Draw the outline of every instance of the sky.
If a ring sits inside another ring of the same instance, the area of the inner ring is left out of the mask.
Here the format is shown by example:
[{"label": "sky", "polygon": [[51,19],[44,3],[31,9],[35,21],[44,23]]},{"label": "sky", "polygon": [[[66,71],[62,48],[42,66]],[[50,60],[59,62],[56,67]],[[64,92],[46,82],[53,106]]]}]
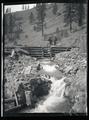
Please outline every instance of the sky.
[{"label": "sky", "polygon": [[[6,5],[4,10],[6,11],[7,8],[11,8],[11,12],[21,11],[22,9],[22,4],[20,5]],[[28,6],[29,5],[29,10],[30,9],[32,8],[37,4],[23,4]]]}]

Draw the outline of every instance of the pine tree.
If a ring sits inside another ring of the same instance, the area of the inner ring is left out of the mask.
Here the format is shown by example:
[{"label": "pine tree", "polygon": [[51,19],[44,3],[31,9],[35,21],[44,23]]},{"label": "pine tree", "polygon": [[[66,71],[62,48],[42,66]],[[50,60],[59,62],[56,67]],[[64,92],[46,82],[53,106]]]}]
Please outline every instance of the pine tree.
[{"label": "pine tree", "polygon": [[46,4],[44,3],[40,3],[36,5],[37,14],[37,18],[39,22],[40,25],[41,23],[42,29],[42,37],[44,33],[43,25],[45,20],[46,13],[45,12],[46,8]]},{"label": "pine tree", "polygon": [[53,10],[52,10],[54,15],[56,15],[58,8],[56,3],[54,3],[53,6]]},{"label": "pine tree", "polygon": [[22,10],[24,10],[24,5],[22,5]]},{"label": "pine tree", "polygon": [[14,26],[15,26],[15,22],[14,15],[10,14],[9,25],[9,33],[13,32]]},{"label": "pine tree", "polygon": [[34,21],[34,14],[31,12],[29,17],[30,23],[33,23]]},{"label": "pine tree", "polygon": [[70,32],[72,29],[72,22],[73,18],[72,9],[73,6],[72,3],[65,3],[64,6],[64,22],[68,25],[70,25]]},{"label": "pine tree", "polygon": [[[4,27],[5,35],[9,34],[8,33],[8,17],[6,13],[4,16]],[[8,10],[8,9],[7,8],[7,10]]]},{"label": "pine tree", "polygon": [[11,14],[10,13],[9,22],[9,28],[8,26],[10,37],[9,39],[12,40],[14,39],[13,36],[15,24],[15,16]]},{"label": "pine tree", "polygon": [[9,12],[7,7],[6,12],[7,14]]},{"label": "pine tree", "polygon": [[4,24],[4,28],[5,34],[9,40],[13,41],[14,40],[17,38],[19,38],[20,33],[23,32],[22,27],[22,20],[21,22],[22,18],[20,17],[16,17],[15,14],[10,14],[12,13],[8,14],[5,14]]},{"label": "pine tree", "polygon": [[[12,14],[4,14],[4,27],[5,35],[8,35],[9,34],[9,30],[10,26],[9,28],[10,24],[10,15]],[[8,9],[7,8],[7,10],[8,10]]]},{"label": "pine tree", "polygon": [[80,26],[82,25],[84,20],[85,14],[84,4],[82,3],[65,3],[64,5],[65,9],[64,14],[64,22],[68,25],[70,25],[70,32],[72,29],[72,24],[73,22],[78,23],[79,27]]},{"label": "pine tree", "polygon": [[81,26],[83,25],[85,16],[85,11],[84,4],[83,3],[79,3],[78,8],[78,25]]},{"label": "pine tree", "polygon": [[14,32],[15,34],[15,38],[19,38],[20,37],[20,33],[24,32],[23,31],[22,26],[22,17],[15,17],[15,25],[16,23]]},{"label": "pine tree", "polygon": [[10,9],[10,14],[11,12],[11,7]]},{"label": "pine tree", "polygon": [[26,5],[24,6],[25,8],[26,11]]},{"label": "pine tree", "polygon": [[23,31],[22,28],[22,22],[19,21],[15,32],[17,34],[15,35],[17,39],[18,38],[20,37],[20,33]]},{"label": "pine tree", "polygon": [[28,4],[28,8],[29,10],[29,6]]}]

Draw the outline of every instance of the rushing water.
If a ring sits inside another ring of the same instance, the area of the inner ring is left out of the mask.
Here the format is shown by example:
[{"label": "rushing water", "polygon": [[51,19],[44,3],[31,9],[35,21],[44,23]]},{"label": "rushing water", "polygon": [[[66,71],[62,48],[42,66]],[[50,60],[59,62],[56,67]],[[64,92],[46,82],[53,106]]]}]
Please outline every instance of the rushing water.
[{"label": "rushing water", "polygon": [[[57,112],[65,112],[64,108],[65,110],[65,107],[64,106],[66,102],[66,100],[63,95],[64,95],[65,87],[66,83],[64,81],[66,77],[62,77],[61,79],[57,79],[54,77],[50,77],[50,79],[52,82],[51,88],[48,96],[46,96],[46,98],[42,101],[41,101],[38,103],[36,108],[31,110],[30,113],[49,113],[54,112],[52,113]],[[55,63],[54,66],[52,63],[52,65],[46,62],[45,62],[42,64],[44,71],[53,73],[57,71]]]},{"label": "rushing water", "polygon": [[55,72],[56,70],[55,65],[44,65],[43,68],[46,72]]},{"label": "rushing water", "polygon": [[[41,64],[43,68],[44,71],[46,71],[46,73],[52,73],[49,75],[53,75],[46,79],[50,79],[48,80],[52,81],[51,88],[48,95],[44,97],[41,101],[39,101],[34,109],[28,109],[22,112],[26,113],[24,112],[29,113],[62,113],[69,112],[67,111],[71,108],[69,108],[69,104],[68,100],[64,97],[65,86],[66,84],[64,80],[67,78],[63,76],[61,77],[63,78],[57,79],[57,77],[53,76],[55,72],[56,74],[58,71],[56,68],[56,67],[55,63],[50,64],[52,63],[48,61],[44,62],[46,61],[42,61]],[[42,76],[45,77],[47,76]],[[60,72],[59,73],[60,75]]]},{"label": "rushing water", "polygon": [[[58,112],[58,110],[56,109],[60,109],[60,113],[61,111],[60,104],[66,101],[65,100],[65,99],[63,95],[64,94],[65,86],[65,82],[64,81],[65,77],[61,78],[63,79],[57,80],[52,80],[52,86],[50,90],[50,93],[49,94],[43,102],[42,104],[42,101],[38,103],[37,107],[35,109],[31,110],[32,114],[34,112],[43,112],[41,113],[46,112],[48,112],[46,113],[51,112]],[[60,107],[58,108],[56,107]],[[50,79],[51,81],[51,78]]]}]

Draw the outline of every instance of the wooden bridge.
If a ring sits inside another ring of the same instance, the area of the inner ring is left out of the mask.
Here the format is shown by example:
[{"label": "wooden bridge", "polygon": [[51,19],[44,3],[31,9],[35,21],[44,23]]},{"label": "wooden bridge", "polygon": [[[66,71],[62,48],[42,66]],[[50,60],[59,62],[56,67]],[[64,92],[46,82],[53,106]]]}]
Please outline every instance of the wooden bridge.
[{"label": "wooden bridge", "polygon": [[5,50],[5,55],[11,54],[12,49],[16,49],[18,51],[23,54],[29,55],[33,57],[41,57],[39,58],[44,57],[50,57],[50,53],[53,58],[55,55],[56,54],[64,51],[68,51],[72,48],[70,47],[19,47],[21,48],[15,47],[6,47]]}]

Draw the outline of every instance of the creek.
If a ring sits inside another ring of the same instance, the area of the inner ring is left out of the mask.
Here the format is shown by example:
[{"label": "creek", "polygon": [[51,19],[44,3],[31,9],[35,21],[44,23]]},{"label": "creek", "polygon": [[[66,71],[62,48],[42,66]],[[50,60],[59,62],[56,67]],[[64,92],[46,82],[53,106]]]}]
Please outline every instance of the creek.
[{"label": "creek", "polygon": [[[50,75],[50,78],[46,78],[48,79],[52,82],[51,87],[51,88],[48,95],[44,97],[43,98],[42,100],[37,103],[35,108],[29,110],[28,108],[26,111],[23,112],[26,113],[24,112],[28,113],[68,113],[70,109],[70,104],[68,100],[68,98],[67,100],[64,96],[65,87],[66,85],[65,81],[66,77],[61,74],[60,71],[58,71],[56,67],[58,66],[56,64],[51,62],[52,61],[41,61],[40,64],[41,64],[43,69],[43,73]],[[45,75],[44,77],[46,77]]]}]

